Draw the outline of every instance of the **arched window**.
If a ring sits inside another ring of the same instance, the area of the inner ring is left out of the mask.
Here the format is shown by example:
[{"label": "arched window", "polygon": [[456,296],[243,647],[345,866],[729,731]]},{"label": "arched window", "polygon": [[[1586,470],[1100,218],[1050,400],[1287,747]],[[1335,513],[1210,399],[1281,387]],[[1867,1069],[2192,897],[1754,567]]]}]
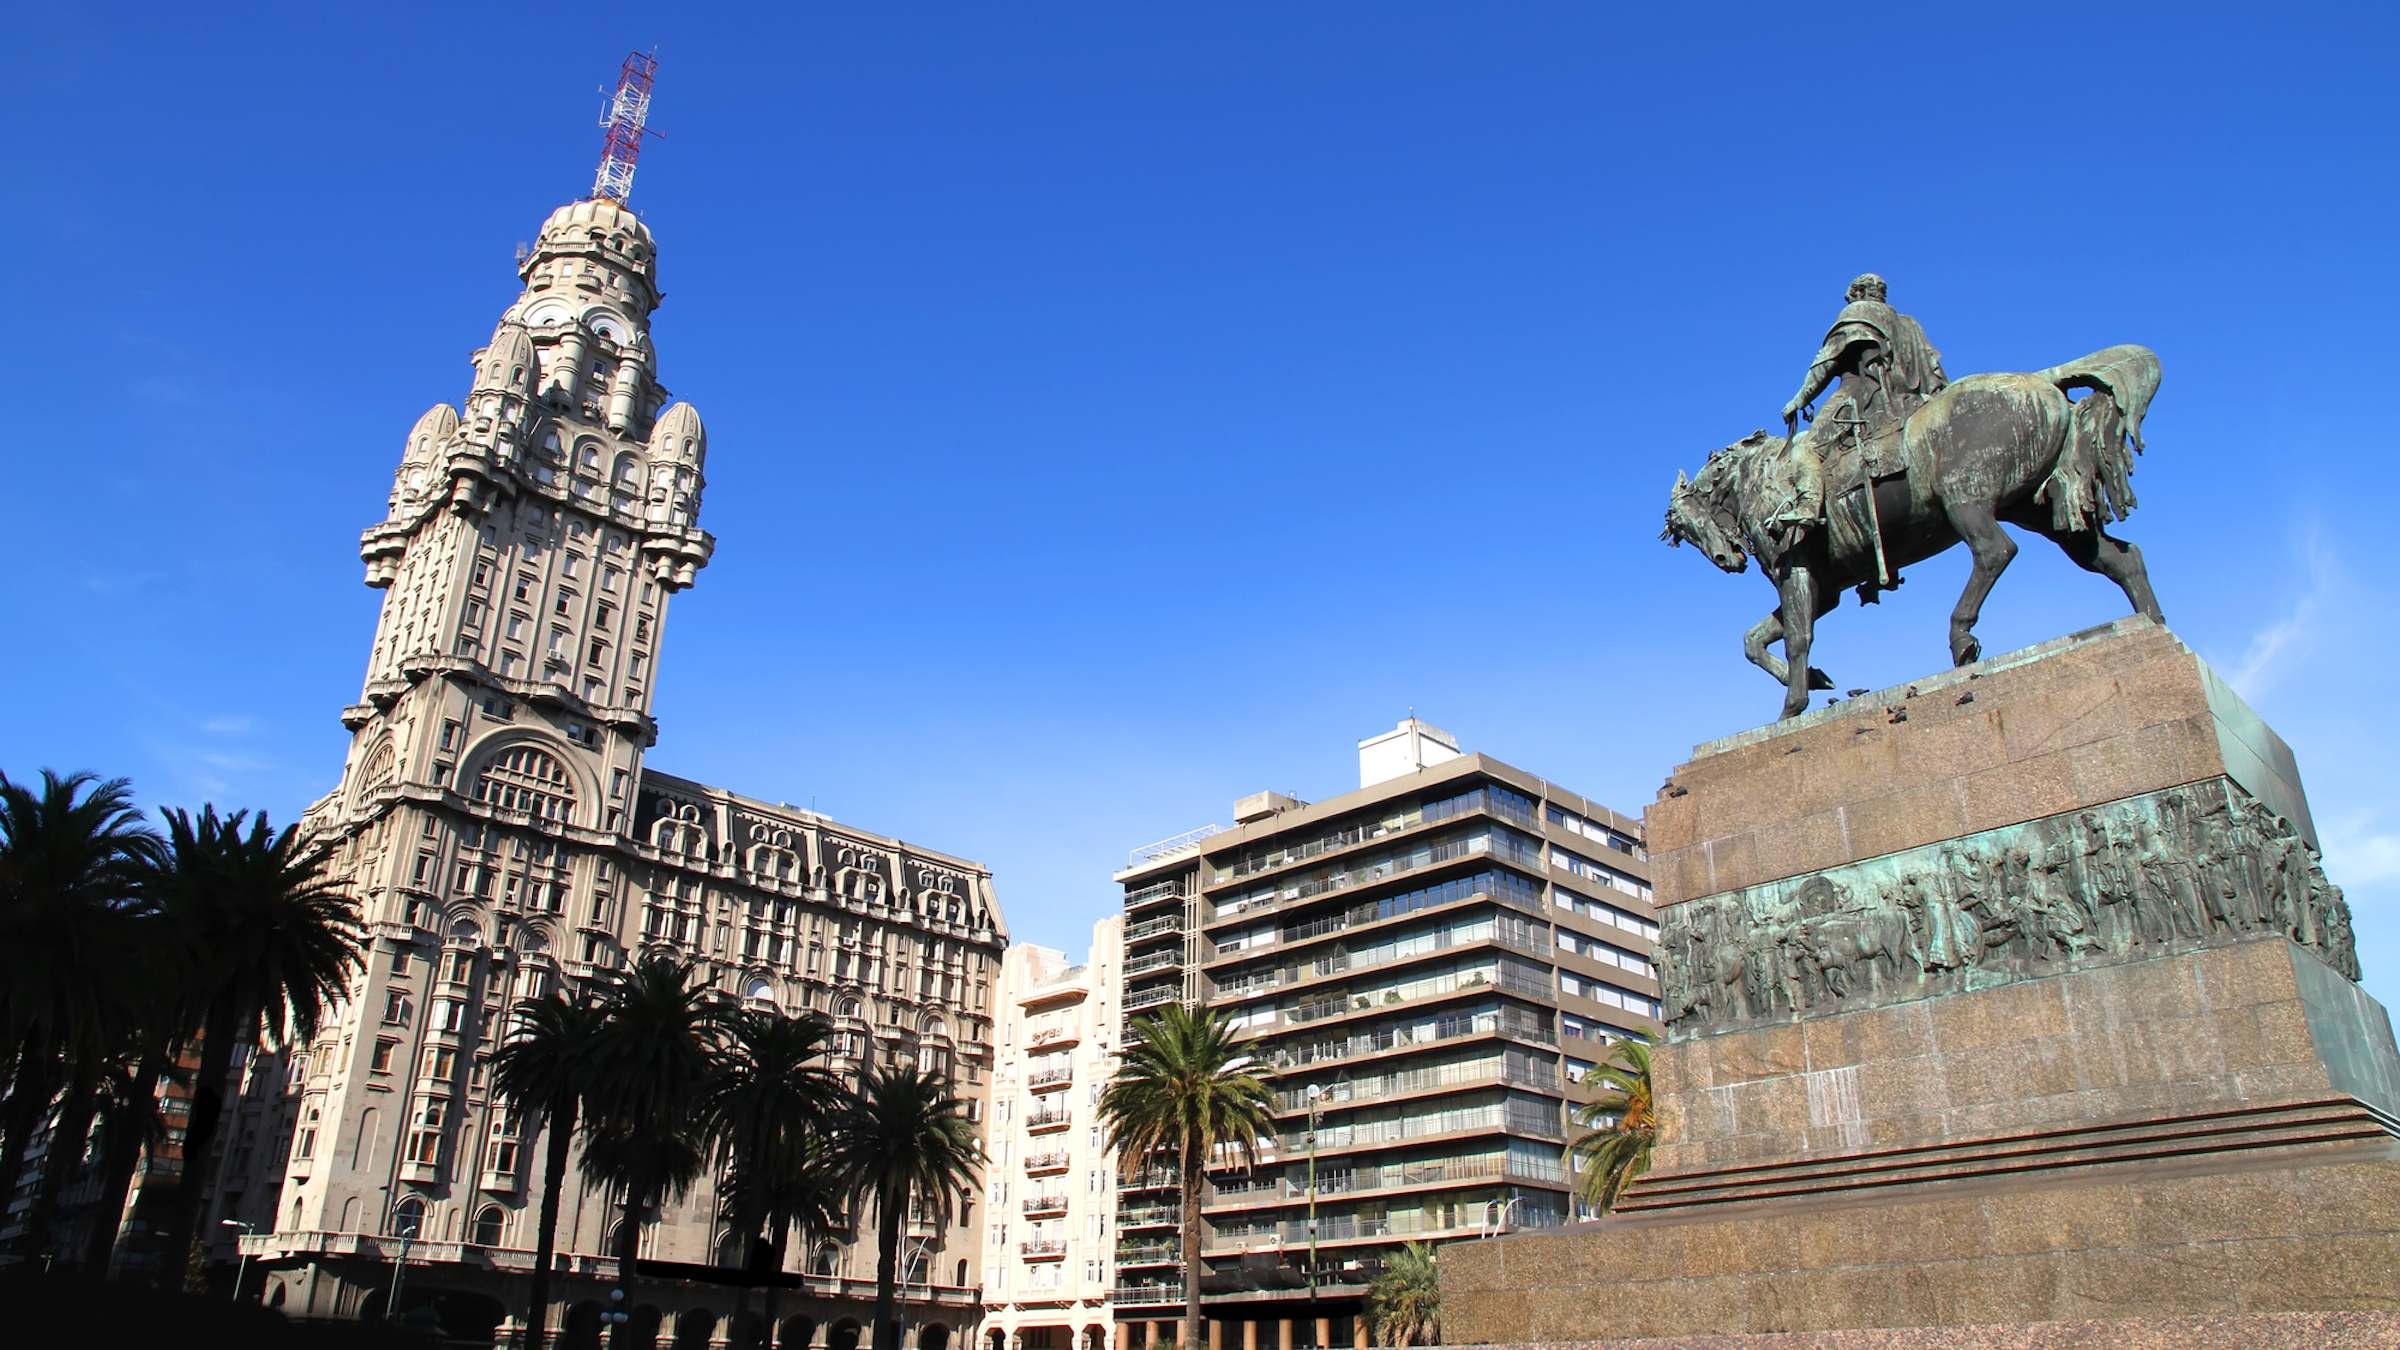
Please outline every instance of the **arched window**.
[{"label": "arched window", "polygon": [[419,1238],[423,1233],[426,1204],[421,1197],[412,1195],[403,1198],[393,1209],[390,1234],[395,1237]]},{"label": "arched window", "polygon": [[498,1205],[489,1205],[479,1212],[474,1224],[471,1240],[475,1245],[494,1247],[501,1245],[504,1233],[505,1217],[503,1210]]},{"label": "arched window", "polygon": [[763,978],[754,978],[747,983],[744,994],[744,1000],[774,1004],[774,989],[771,982]]},{"label": "arched window", "polygon": [[618,485],[628,488],[638,488],[640,479],[640,466],[638,457],[629,451],[618,454],[614,462],[612,477]]},{"label": "arched window", "polygon": [[392,743],[386,739],[379,742],[367,755],[359,775],[359,794],[363,798],[391,785],[396,776],[396,759]]},{"label": "arched window", "polygon": [[553,756],[537,746],[522,745],[507,749],[485,766],[475,786],[474,797],[500,809],[556,821],[568,820],[574,808],[574,792],[566,768]]},{"label": "arched window", "polygon": [[842,1251],[840,1244],[832,1241],[826,1241],[818,1247],[811,1268],[812,1273],[819,1276],[833,1276],[839,1273]]}]

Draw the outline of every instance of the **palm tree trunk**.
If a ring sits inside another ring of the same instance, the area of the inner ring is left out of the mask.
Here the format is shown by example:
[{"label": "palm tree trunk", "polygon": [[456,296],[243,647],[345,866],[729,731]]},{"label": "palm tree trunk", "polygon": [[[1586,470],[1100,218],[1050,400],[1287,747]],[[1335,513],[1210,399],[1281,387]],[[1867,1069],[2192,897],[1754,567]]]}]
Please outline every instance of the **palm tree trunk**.
[{"label": "palm tree trunk", "polygon": [[775,1350],[781,1288],[780,1281],[783,1275],[789,1231],[789,1221],[787,1217],[779,1215],[770,1222],[770,1251],[772,1282],[768,1284],[764,1298],[765,1344],[768,1350]]},{"label": "palm tree trunk", "polygon": [[[640,1240],[640,1220],[645,1204],[639,1187],[628,1183],[617,1254],[619,1268],[617,1287],[625,1296],[616,1309],[629,1317],[634,1311],[634,1275]],[[616,1323],[611,1338],[612,1350],[626,1350],[631,1344],[630,1320]]]},{"label": "palm tree trunk", "polygon": [[901,1330],[895,1317],[898,1260],[902,1221],[906,1205],[905,1187],[896,1196],[888,1186],[878,1202],[878,1226],[877,1289],[874,1312],[873,1350],[900,1350]]},{"label": "palm tree trunk", "polygon": [[556,1231],[576,1114],[573,1101],[553,1106],[547,1125],[549,1136],[546,1146],[543,1198],[540,1205],[535,1268],[531,1278],[524,1350],[544,1350],[554,1262]]},{"label": "palm tree trunk", "polygon": [[198,1071],[194,1079],[187,1129],[182,1151],[182,1168],[160,1267],[161,1288],[172,1292],[184,1284],[204,1201],[212,1179],[208,1174],[208,1157],[224,1108],[224,1080],[228,1077],[236,1030],[246,1019],[228,1003],[221,999],[204,1020]]},{"label": "palm tree trunk", "polygon": [[156,1109],[156,1089],[167,1063],[164,1045],[146,1048],[139,1057],[131,1084],[112,1100],[102,1116],[102,1173],[84,1260],[86,1272],[97,1280],[108,1278],[128,1192]]},{"label": "palm tree trunk", "polygon": [[1185,1281],[1185,1304],[1180,1335],[1181,1350],[1201,1350],[1200,1214],[1203,1154],[1198,1140],[1187,1134],[1181,1145],[1183,1180],[1181,1226],[1182,1261]]},{"label": "palm tree trunk", "polygon": [[81,1056],[60,1104],[32,1201],[18,1238],[19,1258],[30,1258],[39,1254],[47,1243],[60,1192],[68,1178],[81,1163],[95,1113],[98,1063],[87,1056]]},{"label": "palm tree trunk", "polygon": [[30,1142],[55,1091],[55,1081],[46,1038],[38,1031],[29,1034],[18,1057],[5,1112],[0,1120],[0,1193],[14,1193]]}]

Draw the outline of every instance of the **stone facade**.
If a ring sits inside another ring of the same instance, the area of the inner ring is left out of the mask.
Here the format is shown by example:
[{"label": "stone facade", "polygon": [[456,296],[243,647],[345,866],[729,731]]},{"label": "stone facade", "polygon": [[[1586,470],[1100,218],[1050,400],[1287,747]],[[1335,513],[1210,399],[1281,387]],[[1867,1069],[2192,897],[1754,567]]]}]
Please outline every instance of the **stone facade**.
[{"label": "stone facade", "polygon": [[1095,924],[1089,958],[1071,967],[1064,953],[1032,946],[1012,946],[1004,956],[996,1009],[998,1049],[986,1115],[986,1148],[991,1174],[982,1268],[985,1311],[980,1333],[983,1350],[1104,1350],[1113,1275],[1119,1261],[1149,1254],[1119,1247],[1115,1231],[1117,1152],[1095,1113],[1098,1099],[1117,1067],[1124,920],[1114,916]]},{"label": "stone facade", "polygon": [[[611,970],[652,949],[696,960],[721,996],[832,1018],[842,1067],[908,1056],[947,1067],[979,1098],[992,1061],[992,991],[1006,939],[987,871],[973,862],[649,768],[652,693],[669,602],[708,560],[714,542],[698,525],[707,442],[699,416],[657,384],[648,322],[659,297],[650,231],[617,202],[583,201],[555,212],[520,267],[524,288],[474,362],[464,410],[436,406],[408,434],[386,516],[362,538],[368,583],[386,591],[361,699],[342,714],[353,738],[342,783],[306,816],[363,908],[368,958],[346,1004],[313,1043],[253,1059],[221,1182],[222,1212],[255,1225],[242,1247],[264,1271],[266,1302],[320,1317],[375,1314],[387,1299],[439,1305],[452,1330],[478,1334],[520,1306],[539,1204],[540,1122],[514,1119],[492,1097],[488,1058],[511,1002]],[[678,1334],[724,1336],[731,1291],[695,1283],[729,1258],[712,1177],[659,1212],[641,1247],[668,1277],[645,1277],[639,1316],[655,1313]],[[837,1345],[864,1324],[873,1286],[872,1215],[860,1214],[855,1239],[792,1252],[782,1340]],[[610,1199],[572,1179],[561,1208],[559,1316],[573,1343],[587,1343],[613,1274]],[[930,1256],[910,1325],[963,1333],[975,1323],[980,1246],[974,1224],[911,1219],[905,1231]]]}]

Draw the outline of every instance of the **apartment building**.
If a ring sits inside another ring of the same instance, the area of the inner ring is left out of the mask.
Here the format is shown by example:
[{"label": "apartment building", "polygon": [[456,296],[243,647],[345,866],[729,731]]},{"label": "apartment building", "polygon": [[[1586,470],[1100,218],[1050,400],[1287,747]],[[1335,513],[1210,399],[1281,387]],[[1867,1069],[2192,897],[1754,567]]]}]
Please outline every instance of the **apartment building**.
[{"label": "apartment building", "polygon": [[981,1330],[983,1350],[1103,1350],[1107,1342],[1115,1251],[1116,1154],[1097,1118],[1097,1099],[1116,1069],[1123,919],[1113,915],[1095,924],[1088,959],[1072,966],[1063,952],[1031,945],[1011,946],[1002,959],[995,1014],[997,1047],[985,1117],[989,1193],[982,1262],[984,1314]]},{"label": "apartment building", "polygon": [[[1659,1010],[1648,865],[1636,820],[1486,755],[1462,753],[1454,737],[1415,718],[1359,744],[1360,788],[1317,804],[1267,792],[1237,802],[1232,828],[1208,827],[1139,851],[1123,872],[1128,1033],[1144,1012],[1177,1000],[1204,1004],[1233,1021],[1273,1080],[1277,1127],[1248,1172],[1217,1170],[1205,1192],[1202,1290],[1214,1344],[1246,1349],[1365,1344],[1363,1296],[1389,1253],[1407,1240],[1451,1241],[1567,1222],[1574,1212],[1564,1150],[1582,1077],[1616,1037],[1655,1035]],[[1172,1335],[1184,1271],[1120,1263],[1115,1295],[1121,1345]],[[1164,1177],[1127,1183],[1117,1215],[1122,1240],[1172,1242],[1183,1198]]]}]

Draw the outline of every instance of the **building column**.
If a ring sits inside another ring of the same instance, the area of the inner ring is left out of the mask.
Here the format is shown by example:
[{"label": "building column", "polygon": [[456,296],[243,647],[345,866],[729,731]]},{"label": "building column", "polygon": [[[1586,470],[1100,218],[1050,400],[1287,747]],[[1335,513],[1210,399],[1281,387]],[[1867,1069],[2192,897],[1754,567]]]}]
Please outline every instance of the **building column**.
[{"label": "building column", "polygon": [[1354,1350],[1369,1350],[1371,1343],[1368,1321],[1363,1313],[1352,1318],[1352,1325]]},{"label": "building column", "polygon": [[1287,1316],[1277,1320],[1279,1337],[1278,1350],[1295,1350],[1294,1320]]},{"label": "building column", "polygon": [[1240,1322],[1241,1330],[1242,1350],[1258,1350],[1258,1322],[1253,1318],[1246,1318]]},{"label": "building column", "polygon": [[1159,1339],[1159,1323],[1153,1320],[1144,1322],[1144,1337],[1143,1342],[1144,1350],[1153,1350]]},{"label": "building column", "polygon": [[1328,1317],[1321,1316],[1315,1319],[1315,1346],[1320,1350],[1332,1350],[1332,1320]]},{"label": "building column", "polygon": [[1211,1318],[1206,1319],[1207,1331],[1206,1337],[1208,1350],[1224,1350],[1223,1343],[1224,1324],[1221,1319]]},{"label": "building column", "polygon": [[1133,1325],[1130,1321],[1120,1320],[1114,1324],[1114,1342],[1115,1350],[1132,1350]]}]

